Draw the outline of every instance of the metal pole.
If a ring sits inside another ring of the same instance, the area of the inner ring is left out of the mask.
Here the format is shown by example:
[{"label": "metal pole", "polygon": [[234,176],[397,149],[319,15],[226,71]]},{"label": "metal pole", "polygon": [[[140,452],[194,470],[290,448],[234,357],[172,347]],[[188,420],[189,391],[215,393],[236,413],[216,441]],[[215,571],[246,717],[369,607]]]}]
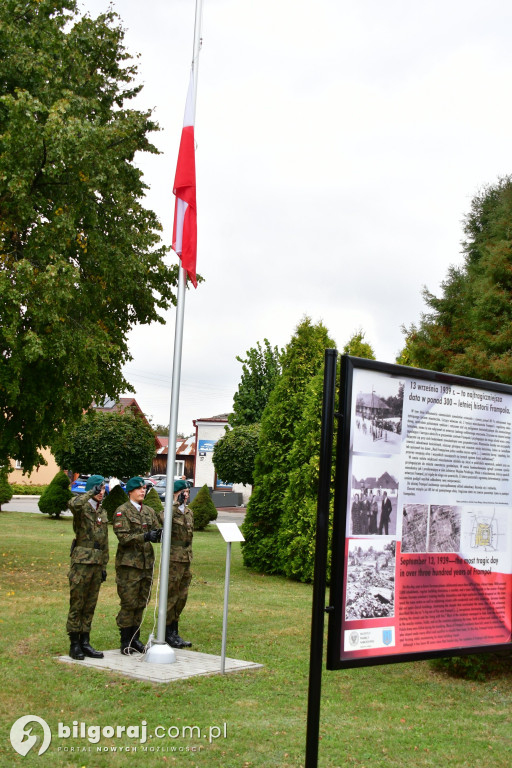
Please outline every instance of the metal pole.
[{"label": "metal pole", "polygon": [[326,349],[325,357],[321,443],[317,515],[317,522],[311,634],[310,659],[305,768],[315,768],[318,764],[318,743],[319,735],[324,623],[329,514],[329,504],[332,458],[337,351],[333,349]]},{"label": "metal pole", "polygon": [[174,474],[176,455],[176,441],[179,404],[179,398],[183,336],[186,282],[186,272],[180,265],[179,272],[174,351],[171,400],[167,466],[166,475],[166,491],[164,509],[164,527],[162,539],[160,573],[160,583],[157,637],[158,642],[165,642],[167,609],[168,585],[171,536]]},{"label": "metal pole", "polygon": [[226,647],[227,627],[229,592],[230,572],[231,550],[231,542],[227,542],[226,560],[225,579],[224,604],[222,638],[221,661],[221,674],[224,674],[225,670],[225,657]]},{"label": "metal pole", "polygon": [[[176,315],[171,398],[166,479],[166,493],[164,509],[164,527],[162,539],[160,573],[160,587],[157,632],[157,643],[165,644],[169,569],[171,540],[173,489],[176,454],[176,442],[178,419],[184,320],[186,281],[186,274],[180,262],[179,270]],[[199,52],[201,44],[202,0],[196,0],[196,6],[192,68],[194,73],[193,121],[195,125],[195,117],[197,94],[197,76]],[[158,660],[152,658],[150,649],[147,657],[148,661]]]}]

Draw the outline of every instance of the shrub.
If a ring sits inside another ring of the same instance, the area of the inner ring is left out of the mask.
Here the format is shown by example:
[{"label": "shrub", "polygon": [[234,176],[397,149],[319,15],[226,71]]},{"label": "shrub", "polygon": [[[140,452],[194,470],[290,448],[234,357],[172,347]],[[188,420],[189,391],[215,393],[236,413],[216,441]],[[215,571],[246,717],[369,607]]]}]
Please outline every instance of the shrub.
[{"label": "shrub", "polygon": [[189,505],[194,514],[194,530],[204,530],[207,525],[212,521],[216,520],[217,516],[217,510],[211,498],[208,486],[205,484],[198,492],[193,502]]},{"label": "shrub", "polygon": [[33,485],[12,483],[11,486],[14,495],[41,495],[46,489],[49,485]]},{"label": "shrub", "polygon": [[120,485],[116,485],[110,492],[109,494],[105,496],[102,502],[102,507],[104,511],[106,511],[109,523],[112,523],[114,513],[116,509],[127,501],[129,500],[127,495]]},{"label": "shrub", "polygon": [[154,511],[158,514],[162,512],[164,508],[159,496],[155,489],[151,488],[147,494],[143,503],[153,508]]},{"label": "shrub", "polygon": [[70,490],[70,479],[64,471],[59,471],[52,480],[40,497],[38,505],[41,512],[49,515],[50,517],[59,518],[62,511],[66,510],[68,502],[73,496]]},{"label": "shrub", "polygon": [[12,498],[13,492],[12,488],[8,481],[8,472],[3,468],[0,472],[0,512],[1,510],[1,505],[8,502]]},{"label": "shrub", "polygon": [[512,663],[512,653],[507,649],[502,652],[493,653],[471,654],[460,656],[455,656],[431,660],[431,664],[434,669],[441,670],[454,677],[464,678],[468,680],[483,681],[493,674],[503,674],[506,670],[510,674]]}]

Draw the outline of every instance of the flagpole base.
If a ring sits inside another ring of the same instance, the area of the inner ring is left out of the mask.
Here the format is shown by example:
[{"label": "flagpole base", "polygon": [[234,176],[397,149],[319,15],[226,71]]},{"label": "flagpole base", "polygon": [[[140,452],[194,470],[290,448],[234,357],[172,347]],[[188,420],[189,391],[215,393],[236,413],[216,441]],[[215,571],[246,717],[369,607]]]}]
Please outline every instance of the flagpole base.
[{"label": "flagpole base", "polygon": [[149,663],[168,664],[176,662],[176,655],[174,651],[167,643],[154,640],[151,646],[147,651],[144,658],[144,661]]}]

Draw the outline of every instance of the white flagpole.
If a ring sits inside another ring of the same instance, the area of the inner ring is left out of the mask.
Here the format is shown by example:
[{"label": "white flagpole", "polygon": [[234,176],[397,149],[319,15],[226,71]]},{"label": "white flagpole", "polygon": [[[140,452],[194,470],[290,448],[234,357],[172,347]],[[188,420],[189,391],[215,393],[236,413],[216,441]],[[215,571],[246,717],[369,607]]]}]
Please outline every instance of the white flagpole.
[{"label": "white flagpole", "polygon": [[[164,510],[164,526],[161,549],[159,605],[156,642],[150,647],[145,657],[146,661],[153,663],[172,663],[176,660],[174,651],[165,642],[167,610],[168,584],[170,557],[173,493],[179,403],[184,317],[186,286],[186,274],[180,259],[177,300],[170,414],[166,479],[166,490]],[[202,0],[196,0],[194,39],[192,67],[194,78],[194,88],[192,112],[194,127],[196,109],[199,53],[201,45]]]}]

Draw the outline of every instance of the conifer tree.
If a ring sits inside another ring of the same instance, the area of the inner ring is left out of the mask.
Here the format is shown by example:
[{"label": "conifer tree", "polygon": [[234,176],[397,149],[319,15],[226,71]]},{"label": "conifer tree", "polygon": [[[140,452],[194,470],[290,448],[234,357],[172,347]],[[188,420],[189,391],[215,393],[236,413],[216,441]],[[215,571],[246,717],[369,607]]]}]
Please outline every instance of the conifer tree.
[{"label": "conifer tree", "polygon": [[[287,576],[306,582],[312,581],[314,573],[315,545],[321,437],[321,423],[323,392],[323,369],[308,382],[303,415],[296,428],[294,443],[290,453],[290,461],[292,468],[283,501],[284,510],[279,531],[279,550],[281,561],[281,571]],[[352,336],[343,349],[343,353],[368,359],[375,359],[373,348],[364,339],[365,333],[360,328]],[[332,477],[333,481],[331,487],[334,492],[335,449],[333,451]]]},{"label": "conifer tree", "polygon": [[112,523],[115,510],[127,501],[128,501],[128,496],[119,484],[113,487],[108,494],[103,498],[102,505],[103,508],[107,514],[108,522]]},{"label": "conifer tree", "polygon": [[12,488],[8,480],[8,473],[6,469],[2,468],[0,470],[0,512],[1,510],[1,505],[5,503],[9,502],[13,495]]},{"label": "conifer tree", "polygon": [[423,315],[419,324],[404,328],[406,344],[398,360],[420,367],[508,383],[512,380],[512,176],[508,176],[485,188],[475,196],[464,222],[465,239],[462,244],[464,256],[463,265],[449,268],[447,279],[442,283],[442,294],[438,298],[425,289],[424,295],[429,311]]},{"label": "conifer tree", "polygon": [[195,498],[189,505],[194,514],[194,530],[203,530],[212,521],[216,520],[218,515],[217,510],[211,498],[208,487],[205,483],[198,492]]},{"label": "conifer tree", "polygon": [[302,417],[309,381],[323,366],[325,348],[335,347],[322,323],[314,325],[309,317],[305,317],[298,326],[282,357],[282,372],[274,387],[262,417],[259,445],[254,475],[254,486],[243,527],[244,538],[243,553],[245,565],[269,573],[281,572],[282,564],[279,549],[279,530],[284,509],[283,501],[293,467],[290,453],[294,443],[296,426]]},{"label": "conifer tree", "polygon": [[69,478],[64,471],[59,471],[41,495],[38,504],[40,511],[52,517],[59,518],[61,513],[67,509],[68,502],[73,496],[70,490],[70,482]]}]

